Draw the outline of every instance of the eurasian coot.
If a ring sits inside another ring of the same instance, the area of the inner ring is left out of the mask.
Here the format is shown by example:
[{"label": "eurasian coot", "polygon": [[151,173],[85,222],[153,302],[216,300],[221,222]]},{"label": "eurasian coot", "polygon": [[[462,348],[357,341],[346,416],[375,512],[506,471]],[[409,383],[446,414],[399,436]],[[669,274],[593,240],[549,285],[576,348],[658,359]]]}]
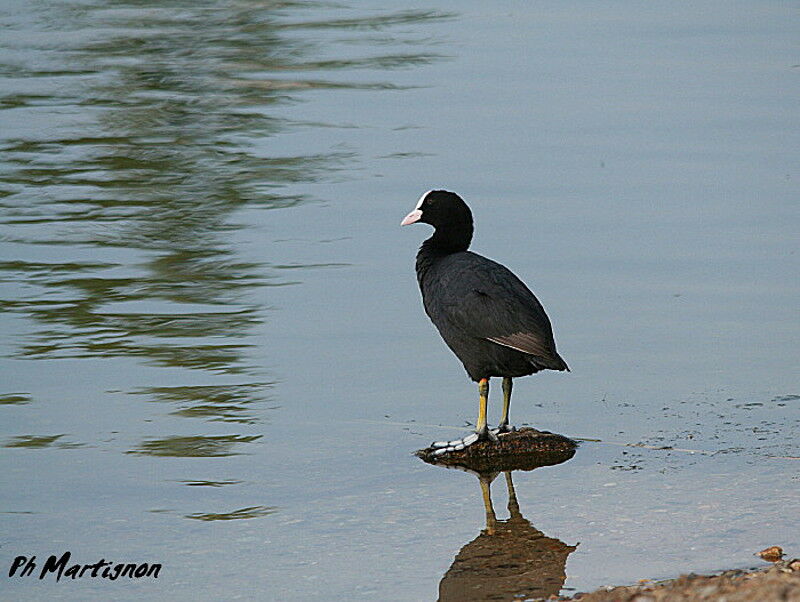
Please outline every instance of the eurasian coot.
[{"label": "eurasian coot", "polygon": [[[557,353],[550,321],[538,300],[522,281],[503,265],[467,250],[474,234],[471,210],[457,194],[442,190],[433,190],[422,195],[414,210],[402,220],[401,226],[419,222],[435,227],[434,235],[422,244],[416,258],[416,271],[425,310],[446,343],[461,361],[471,379],[479,384],[479,410],[475,433],[459,440],[434,443],[443,453],[463,448],[479,440],[494,439],[497,432],[509,431],[509,409],[513,378],[528,375],[543,370],[569,370],[567,364]],[[504,400],[501,420],[497,429],[488,429],[486,418],[490,377],[503,377]]]}]

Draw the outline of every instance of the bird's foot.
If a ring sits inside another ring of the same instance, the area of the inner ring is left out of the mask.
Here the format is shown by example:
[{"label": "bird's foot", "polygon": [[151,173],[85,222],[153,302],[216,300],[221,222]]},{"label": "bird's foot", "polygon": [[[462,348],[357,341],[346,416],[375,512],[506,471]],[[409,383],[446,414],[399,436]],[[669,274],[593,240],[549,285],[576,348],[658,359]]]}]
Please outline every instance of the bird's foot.
[{"label": "bird's foot", "polygon": [[440,441],[431,443],[431,447],[435,449],[432,455],[437,456],[456,451],[460,451],[479,441],[488,440],[496,442],[498,429],[492,429],[484,428],[483,431],[474,432],[460,439],[448,441]]},{"label": "bird's foot", "polygon": [[497,427],[491,430],[491,432],[496,435],[505,433],[516,432],[516,427],[511,426],[507,423],[502,423]]}]

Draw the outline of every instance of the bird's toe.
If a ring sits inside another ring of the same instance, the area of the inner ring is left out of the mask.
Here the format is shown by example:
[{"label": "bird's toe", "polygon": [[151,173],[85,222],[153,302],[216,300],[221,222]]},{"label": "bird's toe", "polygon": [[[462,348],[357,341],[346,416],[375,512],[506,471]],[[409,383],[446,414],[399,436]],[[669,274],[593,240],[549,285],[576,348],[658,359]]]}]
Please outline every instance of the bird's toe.
[{"label": "bird's toe", "polygon": [[436,441],[432,442],[431,447],[435,449],[444,448],[451,448],[461,443],[465,440],[463,439],[457,439],[449,441]]},{"label": "bird's toe", "polygon": [[[443,441],[433,442],[430,447],[434,449],[433,455],[437,456],[455,451],[460,451],[483,439],[479,433],[471,433],[463,438],[450,441]],[[488,438],[492,438],[490,434]]]}]

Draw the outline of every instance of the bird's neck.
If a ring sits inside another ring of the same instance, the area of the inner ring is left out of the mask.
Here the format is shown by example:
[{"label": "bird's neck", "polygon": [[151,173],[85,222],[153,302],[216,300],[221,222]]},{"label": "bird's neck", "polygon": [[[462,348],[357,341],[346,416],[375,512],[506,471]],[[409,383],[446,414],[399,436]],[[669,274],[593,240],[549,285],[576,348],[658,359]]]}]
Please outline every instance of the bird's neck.
[{"label": "bird's neck", "polygon": [[422,248],[426,248],[435,253],[442,254],[449,254],[468,250],[473,234],[473,224],[471,218],[465,218],[455,223],[450,223],[446,226],[440,226],[436,228],[433,235],[423,243]]},{"label": "bird's neck", "polygon": [[462,224],[452,225],[446,228],[438,227],[430,238],[423,242],[417,255],[416,266],[418,277],[421,280],[425,273],[438,259],[454,253],[466,251],[469,247],[473,233],[473,226],[470,221]]}]

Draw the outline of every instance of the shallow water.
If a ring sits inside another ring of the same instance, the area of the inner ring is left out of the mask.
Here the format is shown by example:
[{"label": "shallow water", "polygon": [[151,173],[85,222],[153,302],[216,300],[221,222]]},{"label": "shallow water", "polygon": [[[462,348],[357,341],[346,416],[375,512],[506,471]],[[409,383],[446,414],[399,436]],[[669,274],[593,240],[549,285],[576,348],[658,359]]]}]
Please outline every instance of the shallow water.
[{"label": "shallow water", "polygon": [[[790,512],[798,503],[800,402],[798,370],[798,78],[795,15],[790,4],[709,2],[684,6],[432,2],[423,10],[401,10],[386,2],[335,3],[53,2],[0,2],[0,330],[0,466],[6,477],[0,492],[0,562],[5,576],[15,556],[72,553],[75,562],[161,562],[158,581],[1,579],[13,598],[338,599],[432,600],[453,591],[454,559],[486,526],[481,488],[473,475],[423,464],[410,453],[437,438],[464,433],[476,412],[475,390],[421,311],[412,260],[426,229],[397,227],[423,191],[440,185],[462,193],[477,217],[475,250],[506,263],[535,289],[550,315],[570,374],[542,374],[516,381],[512,420],[588,440],[570,462],[512,475],[526,538],[540,531],[557,554],[538,556],[548,575],[566,575],[562,591],[758,564],[752,553],[775,543],[800,555],[800,534]],[[508,519],[505,477],[492,484],[498,519]],[[492,574],[470,564],[465,588]],[[510,580],[503,592],[525,595],[532,584]]]}]

